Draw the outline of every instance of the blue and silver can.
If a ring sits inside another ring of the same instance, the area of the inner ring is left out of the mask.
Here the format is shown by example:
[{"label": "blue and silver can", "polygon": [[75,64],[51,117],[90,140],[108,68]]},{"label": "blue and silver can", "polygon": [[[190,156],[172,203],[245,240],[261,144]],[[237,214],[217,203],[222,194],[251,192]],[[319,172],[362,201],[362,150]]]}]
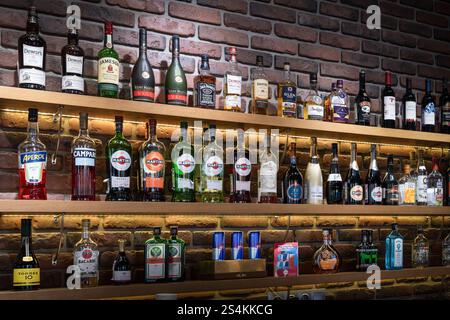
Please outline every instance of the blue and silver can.
[{"label": "blue and silver can", "polygon": [[226,260],[225,259],[225,233],[223,232],[214,232],[213,237],[213,248],[212,259],[216,261]]},{"label": "blue and silver can", "polygon": [[249,255],[249,259],[261,259],[261,236],[259,231],[250,231],[248,235]]},{"label": "blue and silver can", "polygon": [[232,235],[232,259],[235,260],[242,260],[244,257],[244,251],[243,244],[244,246],[243,236],[243,232],[233,232]]}]

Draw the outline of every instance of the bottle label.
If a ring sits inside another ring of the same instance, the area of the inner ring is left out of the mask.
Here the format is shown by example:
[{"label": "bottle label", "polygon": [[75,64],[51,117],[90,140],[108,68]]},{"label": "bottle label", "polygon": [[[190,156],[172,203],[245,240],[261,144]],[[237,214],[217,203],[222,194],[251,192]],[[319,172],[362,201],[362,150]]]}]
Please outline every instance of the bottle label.
[{"label": "bottle label", "polygon": [[414,250],[413,263],[421,265],[428,265],[429,259],[429,249],[428,245],[422,244],[424,243],[419,243],[415,249]]},{"label": "bottle label", "polygon": [[282,89],[282,102],[290,105],[294,105],[295,107],[296,101],[296,87],[292,86],[283,86]]},{"label": "bottle label", "polygon": [[33,84],[45,86],[46,79],[46,75],[44,71],[35,69],[28,68],[24,68],[19,70],[19,84]]},{"label": "bottle label", "polygon": [[25,179],[27,183],[36,184],[40,183],[42,181],[47,162],[47,151],[38,151],[36,152],[32,152],[24,153],[20,154],[19,161],[19,167],[24,170],[25,174]]},{"label": "bottle label", "polygon": [[260,174],[261,186],[261,190],[259,190],[263,193],[276,193],[277,191],[277,166],[275,162],[273,161],[268,161],[262,164],[261,165]]},{"label": "bottle label", "polygon": [[396,110],[395,105],[396,101],[395,96],[385,96],[384,99],[384,120],[395,120],[395,114]]},{"label": "bottle label", "polygon": [[362,201],[363,199],[363,189],[361,185],[356,185],[351,188],[350,193],[351,199],[354,201]]},{"label": "bottle label", "polygon": [[91,148],[75,148],[73,151],[73,157],[75,161],[75,166],[84,166],[95,167],[96,154],[96,150]]},{"label": "bottle label", "polygon": [[416,113],[417,112],[416,103],[415,101],[406,101],[405,106],[405,119],[408,120],[412,121],[416,121],[417,116]]},{"label": "bottle label", "polygon": [[442,107],[442,117],[441,122],[442,120],[442,126],[450,126],[450,102],[446,102]]},{"label": "bottle label", "polygon": [[182,273],[181,245],[178,243],[169,243],[168,248],[168,277],[173,278],[177,278],[181,277]]},{"label": "bottle label", "polygon": [[236,173],[240,176],[247,176],[251,174],[252,165],[251,164],[250,160],[244,157],[242,157],[237,160],[235,164],[235,169]]},{"label": "bottle label", "polygon": [[223,189],[223,180],[213,180],[207,179],[206,182],[206,190],[211,191],[222,191]]},{"label": "bottle label", "polygon": [[372,201],[377,202],[381,202],[382,200],[382,188],[380,187],[376,187],[372,189],[371,193],[371,197]]},{"label": "bottle label", "polygon": [[111,164],[113,168],[119,171],[125,171],[129,169],[131,165],[131,157],[129,153],[127,151],[123,150],[117,150],[112,154],[111,159]]},{"label": "bottle label", "polygon": [[345,95],[340,96],[336,95],[333,95],[331,99],[331,107],[333,111],[333,121],[340,122],[348,122],[349,118],[349,109],[346,103],[345,99]]},{"label": "bottle label", "polygon": [[242,181],[236,180],[235,184],[236,190],[237,191],[250,191],[251,181]]},{"label": "bottle label", "polygon": [[223,170],[223,161],[220,157],[216,156],[211,156],[205,161],[204,168],[204,172],[207,176],[212,177],[217,176],[222,174]]},{"label": "bottle label", "polygon": [[319,266],[321,270],[334,270],[336,267],[338,261],[337,258],[336,254],[335,254],[331,251],[327,249],[325,249],[320,252],[319,261]]},{"label": "bottle label", "polygon": [[13,271],[13,287],[34,286],[39,286],[40,284],[40,268],[15,268]]},{"label": "bottle label", "polygon": [[399,199],[399,194],[398,187],[399,186],[395,185],[388,189],[384,188],[383,191],[383,195],[386,200],[391,203],[397,203]]},{"label": "bottle label", "polygon": [[225,110],[229,110],[237,108],[241,109],[241,100],[240,96],[236,95],[227,95],[225,98],[225,103],[224,108]]},{"label": "bottle label", "polygon": [[133,90],[132,91],[133,98],[148,98],[148,99],[153,101],[154,99],[155,94],[154,93],[154,88],[153,88],[149,86],[139,85],[132,85]]},{"label": "bottle label", "polygon": [[363,118],[365,119],[369,117],[371,110],[371,102],[369,101],[361,101],[359,104],[359,109],[362,114]]},{"label": "bottle label", "polygon": [[198,98],[197,105],[202,106],[215,108],[215,91],[216,89],[215,84],[213,84],[202,82],[198,82],[197,85]]},{"label": "bottle label", "polygon": [[328,180],[326,181],[332,182],[330,181],[335,181],[342,182],[342,178],[340,174],[338,173],[330,173],[328,177]]},{"label": "bottle label", "polygon": [[194,188],[194,182],[190,179],[182,178],[178,178],[177,181],[177,185],[179,189],[189,189],[193,190]]},{"label": "bottle label", "polygon": [[67,54],[66,57],[66,73],[71,73],[76,74],[80,76],[83,74],[83,57],[81,56],[75,56]]},{"label": "bottle label", "polygon": [[178,169],[183,173],[188,174],[194,171],[195,167],[195,161],[194,157],[191,154],[185,153],[178,157],[177,162]]},{"label": "bottle label", "polygon": [[422,203],[426,203],[427,201],[427,176],[425,175],[419,175],[417,178],[417,189],[416,187],[417,195],[417,202]]},{"label": "bottle label", "polygon": [[167,90],[166,101],[167,104],[181,104],[185,105],[187,102],[187,92],[181,90],[169,89],[165,89]]},{"label": "bottle label", "polygon": [[295,201],[300,201],[302,198],[302,187],[303,186],[299,185],[296,181],[288,187],[287,191],[287,195],[290,200]]},{"label": "bottle label", "polygon": [[119,271],[113,270],[113,272],[112,281],[121,282],[127,282],[131,281],[131,271]]},{"label": "bottle label", "polygon": [[108,57],[103,57],[105,58],[100,58],[98,62],[98,83],[105,83],[117,85],[119,84],[120,64],[118,60],[114,58]]},{"label": "bottle label", "polygon": [[394,241],[394,267],[399,267],[399,268],[403,267],[403,240],[400,238],[396,238]]},{"label": "bottle label", "polygon": [[407,204],[415,204],[415,200],[416,192],[415,184],[410,182],[408,182],[404,184],[404,203]]},{"label": "bottle label", "polygon": [[321,186],[309,186],[308,188],[308,192],[309,192],[307,200],[308,200],[308,203],[314,204],[323,202],[323,187]]},{"label": "bottle label", "polygon": [[96,276],[98,272],[98,264],[99,250],[93,250],[90,248],[85,248],[81,251],[75,251],[74,256],[74,264],[80,267],[81,275]]},{"label": "bottle label", "polygon": [[236,95],[240,96],[241,95],[242,77],[243,76],[239,76],[227,74],[226,76],[225,74],[226,90],[227,88],[226,93],[232,95]]},{"label": "bottle label", "polygon": [[307,105],[308,119],[322,119],[324,115],[324,109],[322,105],[309,104]]},{"label": "bottle label", "polygon": [[435,125],[436,116],[435,115],[435,107],[434,103],[428,103],[423,110],[424,120],[424,125]]},{"label": "bottle label", "polygon": [[32,67],[43,68],[44,54],[44,47],[39,47],[23,44],[23,66],[30,67]]},{"label": "bottle label", "polygon": [[111,176],[111,187],[114,188],[130,188],[130,177],[121,177]]},{"label": "bottle label", "polygon": [[253,89],[254,99],[257,100],[268,100],[269,98],[269,84],[267,80],[263,79],[257,79],[253,80]]},{"label": "bottle label", "polygon": [[430,206],[443,206],[444,192],[442,184],[441,185],[435,188],[427,188],[427,204]]},{"label": "bottle label", "polygon": [[78,76],[63,76],[62,79],[62,90],[77,90],[83,92],[84,92],[84,79]]},{"label": "bottle label", "polygon": [[162,244],[150,244],[146,246],[146,250],[145,273],[145,279],[161,279],[165,278],[165,265],[166,253],[165,251],[166,245],[161,243]]},{"label": "bottle label", "polygon": [[160,152],[156,151],[153,151],[149,153],[143,158],[143,168],[145,172],[145,173],[152,174],[156,174],[160,172],[164,169],[165,163],[164,157]]}]

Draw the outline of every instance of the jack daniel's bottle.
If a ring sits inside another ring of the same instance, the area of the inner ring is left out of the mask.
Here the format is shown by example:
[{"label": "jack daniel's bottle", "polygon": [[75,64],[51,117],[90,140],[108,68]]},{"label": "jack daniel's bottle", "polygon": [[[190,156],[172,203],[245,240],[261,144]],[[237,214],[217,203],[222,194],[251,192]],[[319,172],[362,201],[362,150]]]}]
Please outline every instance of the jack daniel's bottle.
[{"label": "jack daniel's bottle", "polygon": [[210,70],[209,59],[208,55],[205,54],[201,56],[200,74],[194,78],[194,106],[199,107],[213,109],[215,108],[216,100],[216,78],[210,74]]}]

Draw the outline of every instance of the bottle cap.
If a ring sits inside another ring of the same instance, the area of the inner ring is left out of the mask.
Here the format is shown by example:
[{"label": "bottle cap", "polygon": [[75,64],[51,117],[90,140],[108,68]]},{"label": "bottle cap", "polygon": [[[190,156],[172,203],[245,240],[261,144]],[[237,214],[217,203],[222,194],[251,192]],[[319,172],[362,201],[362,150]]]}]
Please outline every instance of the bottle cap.
[{"label": "bottle cap", "polygon": [[390,86],[392,83],[392,74],[390,72],[386,71],[385,74],[385,84]]},{"label": "bottle cap", "polygon": [[317,83],[317,74],[315,73],[310,73],[310,83]]},{"label": "bottle cap", "polygon": [[31,122],[37,122],[38,120],[38,109],[34,108],[29,108],[28,111],[28,121]]},{"label": "bottle cap", "polygon": [[173,236],[177,235],[178,231],[178,226],[170,226],[170,234]]},{"label": "bottle cap", "polygon": [[161,233],[161,227],[154,227],[153,230],[153,234],[156,235],[160,235]]},{"label": "bottle cap", "polygon": [[105,34],[112,34],[113,32],[113,25],[111,21],[106,21],[104,25],[105,29]]},{"label": "bottle cap", "polygon": [[406,87],[407,89],[411,89],[412,85],[412,81],[411,78],[407,78],[406,81]]},{"label": "bottle cap", "polygon": [[375,144],[371,144],[371,150],[372,152],[376,152],[377,145]]},{"label": "bottle cap", "polygon": [[148,126],[153,127],[151,126],[156,127],[157,123],[157,120],[152,118],[148,120]]},{"label": "bottle cap", "polygon": [[115,122],[118,123],[123,123],[123,117],[121,116],[115,116]]},{"label": "bottle cap", "polygon": [[331,85],[332,91],[336,90],[337,85],[334,81]]},{"label": "bottle cap", "polygon": [[290,71],[290,63],[288,62],[284,62],[284,70],[286,71]]},{"label": "bottle cap", "polygon": [[392,223],[391,228],[392,226],[392,230],[397,230],[398,228],[398,224],[396,223]]},{"label": "bottle cap", "polygon": [[337,80],[337,88],[343,88],[343,80]]},{"label": "bottle cap", "polygon": [[232,55],[236,55],[236,48],[234,47],[230,47],[229,50],[229,54]]},{"label": "bottle cap", "polygon": [[338,146],[338,144],[336,143],[332,143],[332,150],[333,154],[337,154]]},{"label": "bottle cap", "polygon": [[180,128],[185,129],[189,128],[188,127],[188,123],[185,121],[181,121],[180,124]]},{"label": "bottle cap", "polygon": [[427,93],[430,93],[431,91],[431,81],[430,79],[426,79],[425,84],[425,89]]},{"label": "bottle cap", "polygon": [[257,65],[263,65],[263,56],[258,56],[257,55],[256,60]]},{"label": "bottle cap", "polygon": [[139,31],[139,38],[142,46],[146,48],[147,40],[147,30],[144,28],[140,28]]},{"label": "bottle cap", "polygon": [[172,51],[179,51],[180,41],[180,39],[178,35],[173,35],[172,38]]},{"label": "bottle cap", "polygon": [[90,225],[90,219],[83,219],[82,222],[82,226],[85,227],[89,227]]}]

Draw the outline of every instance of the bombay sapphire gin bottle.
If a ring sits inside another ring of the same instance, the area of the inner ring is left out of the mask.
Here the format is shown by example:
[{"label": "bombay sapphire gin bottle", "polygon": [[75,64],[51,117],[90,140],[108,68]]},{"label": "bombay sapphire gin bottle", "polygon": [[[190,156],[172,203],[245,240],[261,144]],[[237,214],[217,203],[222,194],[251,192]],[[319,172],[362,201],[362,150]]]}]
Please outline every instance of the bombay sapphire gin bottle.
[{"label": "bombay sapphire gin bottle", "polygon": [[386,237],[386,243],[385,266],[386,270],[397,270],[403,268],[403,236],[400,235],[398,231],[398,226],[397,222],[392,224],[392,229],[391,233]]}]

